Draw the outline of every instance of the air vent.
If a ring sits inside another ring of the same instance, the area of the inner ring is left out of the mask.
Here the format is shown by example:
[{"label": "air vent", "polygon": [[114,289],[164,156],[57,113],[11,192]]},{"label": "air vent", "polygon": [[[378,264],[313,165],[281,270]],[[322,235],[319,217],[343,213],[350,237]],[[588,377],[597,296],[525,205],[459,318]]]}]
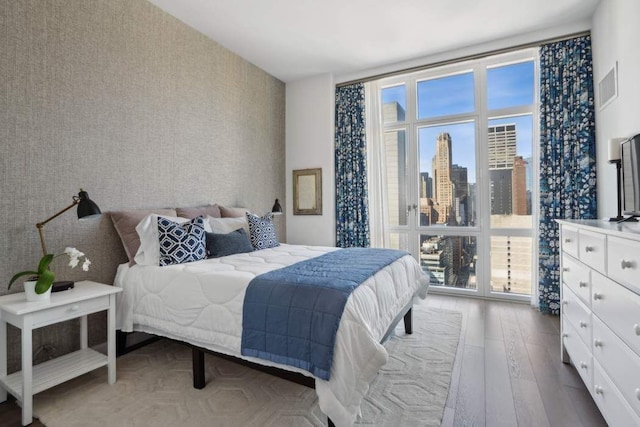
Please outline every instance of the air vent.
[{"label": "air vent", "polygon": [[614,66],[604,77],[598,84],[599,96],[599,109],[601,110],[604,108],[616,98],[618,94],[617,85],[617,61]]}]

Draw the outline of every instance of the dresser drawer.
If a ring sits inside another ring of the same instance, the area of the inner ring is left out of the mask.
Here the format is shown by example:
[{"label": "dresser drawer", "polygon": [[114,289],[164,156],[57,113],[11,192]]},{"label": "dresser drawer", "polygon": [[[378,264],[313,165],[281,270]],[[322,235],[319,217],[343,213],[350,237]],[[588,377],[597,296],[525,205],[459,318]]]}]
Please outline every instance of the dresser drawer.
[{"label": "dresser drawer", "polygon": [[579,259],[588,266],[602,273],[605,273],[606,241],[606,235],[581,229],[579,232]]},{"label": "dresser drawer", "polygon": [[33,329],[62,321],[67,319],[71,319],[99,311],[105,310],[109,308],[109,295],[104,295],[95,298],[67,304],[50,308],[51,309],[41,310],[33,314]]},{"label": "dresser drawer", "polygon": [[561,247],[563,251],[577,258],[579,257],[578,244],[578,229],[566,225],[562,225],[561,230]]},{"label": "dresser drawer", "polygon": [[564,317],[562,321],[563,333],[562,337],[565,349],[569,355],[573,364],[587,387],[587,389],[591,389],[593,384],[593,376],[592,357],[590,352],[586,345],[582,341],[578,334],[570,323]]},{"label": "dresser drawer", "polygon": [[591,315],[589,310],[569,288],[565,285],[563,285],[563,290],[562,313],[563,319],[567,319],[571,323],[575,330],[581,338],[584,344],[588,347],[591,345],[592,333],[592,328]]},{"label": "dresser drawer", "polygon": [[620,238],[613,236],[608,236],[607,253],[607,266],[608,276],[615,280],[621,282],[640,293],[640,242]]},{"label": "dresser drawer", "polygon": [[586,266],[575,259],[563,253],[562,258],[562,281],[590,308],[591,302],[590,269]]},{"label": "dresser drawer", "polygon": [[640,296],[632,292],[613,281],[597,273],[592,273],[592,288],[593,292],[592,311],[632,349],[640,355]]},{"label": "dresser drawer", "polygon": [[640,357],[635,353],[625,344],[599,319],[596,316],[593,320],[593,356],[600,364],[623,396],[639,416],[640,414]]},{"label": "dresser drawer", "polygon": [[593,398],[610,427],[634,427],[640,425],[640,419],[613,384],[611,380],[597,361],[594,361],[594,385],[592,391]]}]

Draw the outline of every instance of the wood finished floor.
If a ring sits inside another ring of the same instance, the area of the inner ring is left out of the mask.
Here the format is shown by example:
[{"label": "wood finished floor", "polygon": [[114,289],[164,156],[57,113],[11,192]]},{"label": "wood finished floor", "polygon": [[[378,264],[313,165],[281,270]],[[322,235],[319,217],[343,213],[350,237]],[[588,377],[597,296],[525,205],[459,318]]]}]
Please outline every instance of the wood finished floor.
[{"label": "wood finished floor", "polygon": [[605,422],[574,367],[560,362],[560,344],[559,317],[543,315],[526,304],[444,296],[430,294],[425,302],[429,306],[460,311],[463,315],[461,337],[454,365],[451,384],[442,426],[551,426],[555,427],[606,426]]},{"label": "wood finished floor", "polygon": [[[527,305],[523,304],[436,295],[431,294],[423,304],[435,307],[460,311],[463,315],[461,338],[454,365],[451,384],[442,426],[557,426],[562,427],[607,426],[573,366],[563,364],[560,360],[559,317],[542,315]],[[20,425],[21,412],[14,400],[0,404],[0,426],[12,427]],[[36,420],[31,426],[43,426]]]}]

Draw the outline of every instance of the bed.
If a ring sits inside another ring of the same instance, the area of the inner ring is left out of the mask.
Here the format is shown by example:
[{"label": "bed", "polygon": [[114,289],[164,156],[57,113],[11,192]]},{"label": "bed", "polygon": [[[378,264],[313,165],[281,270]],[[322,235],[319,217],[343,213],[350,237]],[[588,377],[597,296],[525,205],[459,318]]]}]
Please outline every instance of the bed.
[{"label": "bed", "polygon": [[194,385],[204,386],[203,370],[197,367],[203,360],[201,349],[241,359],[259,365],[277,368],[313,379],[321,410],[337,426],[352,425],[358,416],[361,402],[377,372],[387,361],[388,355],[381,342],[392,326],[410,309],[414,298],[426,296],[428,282],[415,259],[407,253],[378,271],[353,290],[346,302],[335,338],[335,344],[330,376],[327,380],[316,378],[303,369],[245,355],[241,352],[243,304],[248,284],[257,276],[337,251],[338,248],[281,244],[265,249],[168,266],[121,264],[118,269],[115,284],[123,289],[117,308],[118,329],[124,332],[140,331],[184,342],[194,348]]}]

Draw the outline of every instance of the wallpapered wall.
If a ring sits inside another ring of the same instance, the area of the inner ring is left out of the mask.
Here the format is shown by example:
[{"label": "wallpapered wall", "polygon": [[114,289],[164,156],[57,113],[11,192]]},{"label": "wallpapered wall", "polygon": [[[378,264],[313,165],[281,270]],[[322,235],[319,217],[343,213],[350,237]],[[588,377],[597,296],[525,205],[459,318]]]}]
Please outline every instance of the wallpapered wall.
[{"label": "wallpapered wall", "polygon": [[[6,284],[15,272],[35,268],[41,252],[35,225],[69,204],[82,186],[104,212],[131,208],[193,206],[215,202],[228,206],[244,206],[259,214],[269,210],[277,196],[285,206],[284,140],[285,84],[143,0],[25,0],[0,2],[0,294],[7,294]],[[84,222],[77,221],[74,209],[44,227],[49,252],[58,252],[71,245],[85,252],[93,262],[89,273],[70,269],[62,261],[53,264],[58,279],[91,279],[112,284],[117,264],[127,259],[108,216]],[[50,344],[38,357],[44,358],[76,348],[77,321],[36,332],[34,349]],[[15,368],[19,355],[20,342],[16,330],[10,330],[10,367]],[[102,342],[105,337],[102,322],[90,320],[91,342]],[[281,215],[276,222],[280,237],[284,236],[284,220]],[[21,284],[10,291],[22,291]]]}]

